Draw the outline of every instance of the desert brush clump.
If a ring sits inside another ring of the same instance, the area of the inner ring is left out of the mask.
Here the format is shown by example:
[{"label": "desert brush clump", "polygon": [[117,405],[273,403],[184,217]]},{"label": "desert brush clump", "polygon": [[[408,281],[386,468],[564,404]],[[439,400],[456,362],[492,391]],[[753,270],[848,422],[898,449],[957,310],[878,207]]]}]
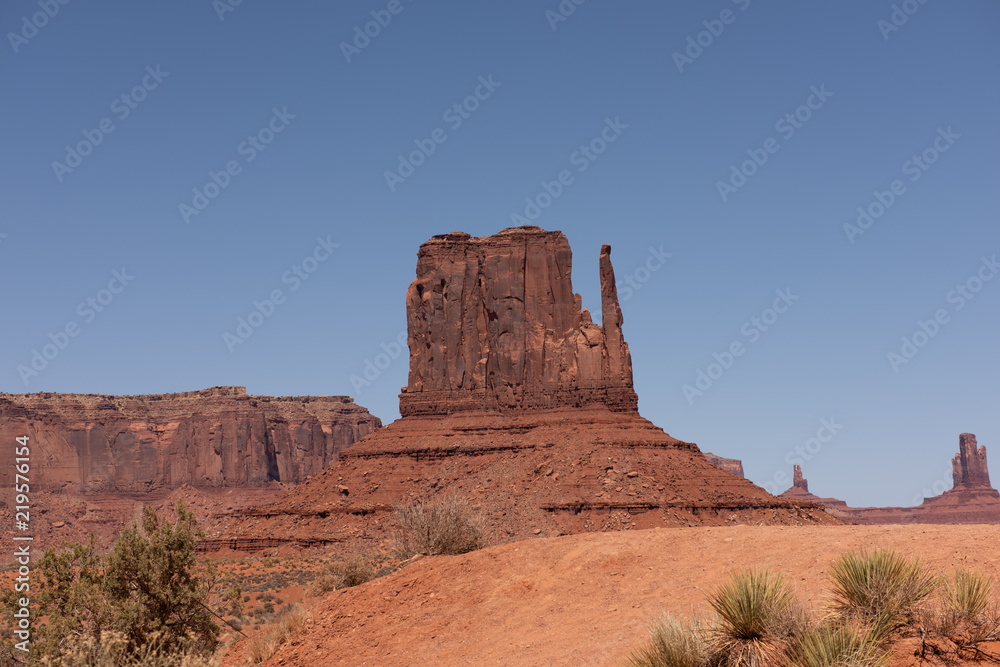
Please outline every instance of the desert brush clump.
[{"label": "desert brush clump", "polygon": [[[32,580],[33,602],[38,604],[34,617],[43,620],[36,628],[26,665],[59,664],[104,665],[111,650],[120,664],[130,664],[142,656],[151,656],[149,664],[168,664],[156,655],[210,655],[216,648],[220,631],[219,620],[227,605],[241,608],[239,587],[226,587],[212,561],[198,562],[194,546],[201,533],[193,514],[178,503],[175,523],[161,519],[151,507],[144,508],[141,522],[126,528],[106,555],[98,553],[92,536],[89,545],[67,544],[47,551],[39,562],[37,584]],[[12,591],[4,596],[5,607],[13,605]]]},{"label": "desert brush clump", "polygon": [[289,605],[283,608],[272,624],[263,629],[247,641],[246,654],[252,665],[258,665],[264,663],[274,655],[282,645],[299,634],[304,630],[307,613],[300,605]]},{"label": "desert brush clump", "polygon": [[958,621],[969,623],[975,623],[982,620],[990,602],[992,590],[992,579],[988,576],[965,569],[957,569],[954,574],[952,581],[945,581],[943,585],[945,602],[948,609]]},{"label": "desert brush clump", "polygon": [[806,622],[805,617],[793,597],[787,582],[781,575],[767,570],[749,569],[735,572],[727,582],[709,596],[709,604],[718,617],[716,623],[709,628],[707,635],[708,659],[707,664],[711,667],[776,667],[786,664],[785,653],[793,638],[801,632]]},{"label": "desert brush clump", "polygon": [[926,642],[926,634],[949,637],[956,645],[960,652],[966,649],[975,651],[980,642],[1000,640],[1000,608],[992,603],[992,579],[988,576],[965,569],[957,569],[950,580],[944,579],[939,591],[938,604],[932,608],[923,610],[921,618],[921,629]]},{"label": "desert brush clump", "polygon": [[796,639],[789,652],[790,662],[796,667],[889,667],[889,657],[881,647],[876,634],[868,627],[838,623],[834,623],[811,627]]},{"label": "desert brush clump", "polygon": [[395,517],[400,527],[394,536],[394,550],[397,557],[407,559],[419,554],[428,555],[455,555],[469,552],[486,546],[484,523],[481,517],[473,511],[469,502],[457,496],[448,496],[439,500],[420,503],[403,504],[395,506]]},{"label": "desert brush clump", "polygon": [[834,610],[845,620],[857,620],[869,626],[881,639],[885,639],[895,630],[911,622],[922,604],[936,589],[940,580],[925,568],[919,560],[907,558],[890,549],[849,551],[835,561],[831,569],[832,589]]},{"label": "desert brush clump", "polygon": [[185,649],[165,647],[162,635],[153,635],[137,650],[132,648],[128,639],[124,634],[112,631],[105,631],[98,637],[87,635],[75,635],[68,637],[57,653],[43,656],[38,664],[44,667],[218,667],[219,663],[215,658],[201,654],[192,645]]},{"label": "desert brush clump", "polygon": [[697,619],[690,623],[668,614],[664,614],[652,623],[650,630],[650,638],[647,645],[633,651],[626,663],[627,667],[703,667],[707,659],[707,652],[704,634]]},{"label": "desert brush clump", "polygon": [[309,589],[309,593],[314,596],[320,595],[333,590],[356,586],[372,580],[376,575],[376,569],[370,560],[358,555],[353,555],[344,559],[328,564],[314,580]]}]

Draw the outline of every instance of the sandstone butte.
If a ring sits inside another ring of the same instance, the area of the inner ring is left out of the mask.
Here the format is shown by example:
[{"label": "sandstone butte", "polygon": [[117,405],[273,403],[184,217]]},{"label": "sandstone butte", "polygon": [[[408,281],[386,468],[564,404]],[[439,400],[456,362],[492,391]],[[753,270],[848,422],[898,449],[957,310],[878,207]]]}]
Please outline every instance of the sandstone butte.
[{"label": "sandstone butte", "polygon": [[927,498],[917,507],[879,507],[857,508],[849,507],[844,501],[833,498],[820,498],[809,492],[808,484],[799,465],[794,465],[793,486],[779,496],[790,500],[807,501],[823,505],[829,513],[846,521],[864,524],[907,524],[911,523],[954,524],[1000,523],[1000,494],[990,483],[985,446],[977,446],[976,436],[968,432],[959,435],[959,451],[952,460],[953,476],[953,488],[938,496]]},{"label": "sandstone butte", "polygon": [[307,544],[380,542],[393,527],[393,504],[455,494],[468,498],[485,516],[496,539],[507,540],[542,535],[681,525],[838,523],[812,502],[776,498],[750,482],[711,465],[695,444],[677,440],[638,414],[629,348],[625,340],[609,245],[602,246],[598,259],[601,288],[602,324],[596,324],[571,286],[572,252],[564,234],[529,226],[507,229],[486,238],[455,232],[434,237],[419,248],[416,277],[406,293],[410,378],[399,397],[401,418],[342,451],[339,461],[272,504],[240,511],[223,523],[205,548],[255,549],[287,543]]},{"label": "sandstone butte", "polygon": [[[380,420],[345,396],[315,397],[248,396],[244,387],[217,387],[206,390],[162,395],[117,396],[46,393],[16,395],[0,393],[0,442],[13,443],[18,436],[29,436],[32,527],[41,543],[53,538],[81,540],[92,530],[103,544],[113,537],[113,531],[130,521],[139,503],[186,499],[203,519],[222,508],[278,498],[289,486],[303,481],[335,461],[339,452],[381,426]],[[14,446],[0,447],[0,485],[4,489],[2,515],[13,514]]]}]

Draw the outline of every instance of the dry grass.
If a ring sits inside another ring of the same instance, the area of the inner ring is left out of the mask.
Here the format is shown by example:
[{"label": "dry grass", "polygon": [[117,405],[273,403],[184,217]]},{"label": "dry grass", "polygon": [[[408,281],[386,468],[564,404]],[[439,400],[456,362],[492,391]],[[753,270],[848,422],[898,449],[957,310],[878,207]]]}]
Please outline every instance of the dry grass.
[{"label": "dry grass", "polygon": [[271,658],[283,644],[303,631],[307,614],[302,607],[296,605],[288,608],[277,617],[272,625],[268,626],[249,639],[247,643],[247,656],[251,665],[259,665]]},{"label": "dry grass", "polygon": [[673,616],[665,614],[650,627],[650,639],[648,645],[633,652],[626,664],[630,667],[703,667],[707,658],[707,651],[703,632],[697,620],[689,624]]},{"label": "dry grass", "polygon": [[358,555],[353,555],[343,560],[332,563],[315,579],[309,589],[309,594],[314,596],[321,595],[333,590],[356,586],[368,582],[376,576],[376,570],[370,561]]},{"label": "dry grass", "polygon": [[123,634],[111,631],[102,633],[100,640],[90,636],[75,635],[67,641],[58,658],[43,657],[39,663],[44,667],[218,667],[218,661],[197,651],[194,646],[180,651],[175,647],[167,651],[161,638],[154,636],[149,639],[137,653],[128,653],[128,640]]},{"label": "dry grass", "polygon": [[395,555],[405,560],[418,554],[429,555],[455,555],[469,552],[486,546],[484,523],[479,515],[474,512],[467,500],[453,496],[436,501],[395,506],[395,515],[401,529],[394,537]]},{"label": "dry grass", "polygon": [[877,637],[869,628],[837,624],[818,626],[810,629],[797,639],[790,653],[794,667],[888,667],[890,660],[888,654],[881,648]]}]

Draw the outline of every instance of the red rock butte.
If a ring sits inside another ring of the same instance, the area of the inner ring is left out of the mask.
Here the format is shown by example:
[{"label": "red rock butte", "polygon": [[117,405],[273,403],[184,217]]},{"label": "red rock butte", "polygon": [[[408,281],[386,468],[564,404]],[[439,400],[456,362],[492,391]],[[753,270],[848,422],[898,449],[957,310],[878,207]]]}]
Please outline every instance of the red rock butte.
[{"label": "red rock butte", "polygon": [[608,244],[599,253],[603,325],[593,324],[589,311],[581,308],[582,297],[571,289],[572,254],[566,237],[560,232],[548,232],[534,226],[507,229],[491,237],[474,238],[464,232],[440,235],[423,244],[418,252],[417,277],[407,291],[408,342],[411,353],[409,383],[400,396],[400,415],[442,415],[465,411],[579,407],[598,403],[616,412],[637,411],[637,397],[633,389],[631,357],[622,333],[622,318]]},{"label": "red rock butte", "polygon": [[909,507],[849,507],[844,501],[833,498],[820,498],[809,492],[808,485],[798,464],[794,466],[793,486],[778,496],[789,500],[808,501],[823,505],[829,513],[846,521],[867,524],[908,524],[912,523],[957,524],[1000,523],[1000,493],[990,485],[985,446],[977,446],[976,436],[967,432],[959,435],[959,451],[952,460],[953,476],[953,488],[937,496],[924,499],[920,505]]},{"label": "red rock butte", "polygon": [[380,541],[393,524],[393,504],[454,493],[468,498],[484,514],[498,539],[651,526],[837,522],[812,503],[777,499],[750,482],[711,465],[695,444],[679,441],[639,415],[628,346],[624,339],[609,245],[599,253],[603,325],[594,324],[571,285],[572,253],[563,233],[522,226],[478,239],[462,232],[435,236],[419,248],[416,276],[406,296],[410,359],[409,382],[400,395],[401,418],[343,451],[338,462],[271,505],[242,511],[223,526],[211,546],[247,549],[275,545],[277,540],[302,544]]}]

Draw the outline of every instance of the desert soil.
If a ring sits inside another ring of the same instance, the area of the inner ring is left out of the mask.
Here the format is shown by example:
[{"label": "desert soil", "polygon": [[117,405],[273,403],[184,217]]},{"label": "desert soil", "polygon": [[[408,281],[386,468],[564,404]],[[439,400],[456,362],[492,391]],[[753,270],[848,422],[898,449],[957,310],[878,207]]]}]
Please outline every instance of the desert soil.
[{"label": "desert soil", "polygon": [[[424,558],[393,574],[360,586],[330,593],[313,607],[305,632],[280,649],[266,665],[314,667],[322,665],[621,665],[629,650],[645,641],[649,621],[665,610],[685,615],[706,613],[705,595],[725,580],[729,572],[748,565],[767,567],[786,573],[801,600],[817,614],[823,612],[828,593],[828,568],[835,558],[849,549],[886,546],[920,558],[934,570],[949,571],[960,566],[978,569],[1000,581],[1000,526],[973,525],[957,526],[912,525],[906,526],[754,526],[652,529],[610,533],[592,533],[515,542],[460,556]],[[894,667],[928,664],[912,658],[913,641],[897,645]],[[243,664],[238,650],[231,653],[226,665]]]}]

